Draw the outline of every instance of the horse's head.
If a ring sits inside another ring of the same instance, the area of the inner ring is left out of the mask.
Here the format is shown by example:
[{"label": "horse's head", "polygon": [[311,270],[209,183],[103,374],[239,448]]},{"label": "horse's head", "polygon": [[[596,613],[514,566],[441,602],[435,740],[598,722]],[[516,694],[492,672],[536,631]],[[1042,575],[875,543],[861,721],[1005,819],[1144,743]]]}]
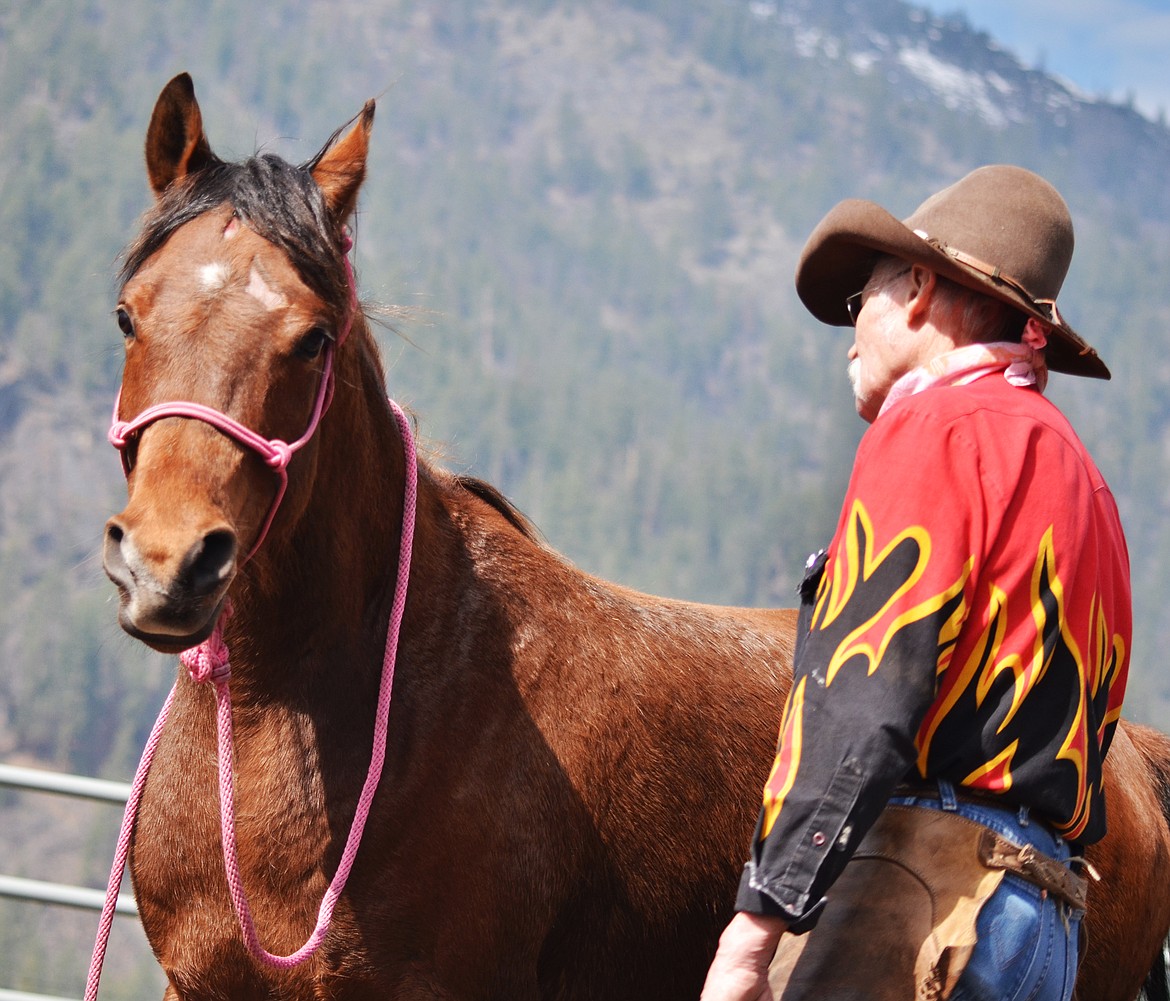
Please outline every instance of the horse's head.
[{"label": "horse's head", "polygon": [[215,157],[206,138],[191,79],[184,74],[171,81],[158,98],[146,139],[146,170],[157,200],[140,236],[128,252],[116,318],[126,343],[123,383],[111,438],[122,450],[130,503],[107,524],[103,565],[120,592],[120,623],[129,633],[168,653],[190,647],[209,636],[238,569],[266,532],[283,494],[279,525],[288,528],[306,504],[314,462],[312,432],[331,391],[333,353],[358,310],[346,257],[346,225],[363,178],[374,105],[370,101],[346,135],[337,134],[313,160],[296,168],[269,154],[231,165]]}]

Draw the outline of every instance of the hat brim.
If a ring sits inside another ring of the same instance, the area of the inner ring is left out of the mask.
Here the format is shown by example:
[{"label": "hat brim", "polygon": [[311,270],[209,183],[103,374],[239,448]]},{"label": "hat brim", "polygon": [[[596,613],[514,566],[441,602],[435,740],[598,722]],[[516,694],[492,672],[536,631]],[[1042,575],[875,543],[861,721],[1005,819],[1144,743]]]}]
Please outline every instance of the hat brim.
[{"label": "hat brim", "polygon": [[1050,370],[1094,378],[1110,379],[1110,371],[1093,348],[1062,320],[1054,323],[1046,312],[1016,288],[967,266],[923,238],[876,203],[860,199],[850,199],[837,204],[818,225],[806,243],[796,270],[796,286],[799,297],[814,317],[829,325],[847,326],[851,323],[845,299],[865,286],[880,255],[890,255],[924,267],[959,284],[1002,301],[1045,323],[1051,332],[1045,357]]}]

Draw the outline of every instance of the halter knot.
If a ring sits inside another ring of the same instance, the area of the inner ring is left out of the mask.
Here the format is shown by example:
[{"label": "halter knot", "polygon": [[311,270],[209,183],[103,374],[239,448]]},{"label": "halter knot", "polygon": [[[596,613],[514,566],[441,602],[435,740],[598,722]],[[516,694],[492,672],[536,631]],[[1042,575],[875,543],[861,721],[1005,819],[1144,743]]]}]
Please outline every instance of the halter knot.
[{"label": "halter knot", "polygon": [[203,684],[209,681],[216,685],[225,684],[229,681],[231,673],[230,652],[222,634],[223,625],[232,613],[230,600],[225,605],[211,635],[201,644],[184,651],[180,654],[180,661],[187,670],[193,682]]},{"label": "halter knot", "polygon": [[127,436],[130,425],[127,421],[115,421],[108,430],[107,435],[107,439],[112,446],[120,450],[125,448],[129,442]]},{"label": "halter knot", "polygon": [[291,460],[293,453],[292,447],[287,443],[278,439],[272,439],[267,443],[271,453],[266,458],[266,463],[274,469],[281,470],[286,468]]},{"label": "halter knot", "polygon": [[180,660],[192,679],[198,685],[209,681],[217,685],[228,682],[231,672],[229,651],[221,639],[217,645],[213,642],[216,638],[214,634],[206,642],[180,653]]}]

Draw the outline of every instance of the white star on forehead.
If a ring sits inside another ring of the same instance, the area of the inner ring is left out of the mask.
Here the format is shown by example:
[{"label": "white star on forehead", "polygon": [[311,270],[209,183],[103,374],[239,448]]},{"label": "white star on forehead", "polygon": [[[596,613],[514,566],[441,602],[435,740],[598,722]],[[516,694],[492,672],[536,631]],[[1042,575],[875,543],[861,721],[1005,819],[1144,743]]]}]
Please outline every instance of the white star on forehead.
[{"label": "white star on forehead", "polygon": [[226,285],[230,277],[230,270],[224,262],[213,262],[199,267],[199,280],[201,289],[206,292],[213,293],[221,291]]}]

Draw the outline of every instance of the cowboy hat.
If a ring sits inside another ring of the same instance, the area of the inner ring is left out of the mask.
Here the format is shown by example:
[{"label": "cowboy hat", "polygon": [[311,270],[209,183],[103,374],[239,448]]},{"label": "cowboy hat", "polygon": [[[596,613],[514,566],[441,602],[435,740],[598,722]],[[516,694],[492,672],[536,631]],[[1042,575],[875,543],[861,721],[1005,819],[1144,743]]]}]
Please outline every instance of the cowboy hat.
[{"label": "cowboy hat", "polygon": [[797,293],[811,313],[822,322],[843,327],[850,324],[845,298],[863,288],[879,254],[887,254],[927,268],[962,285],[1005,302],[1046,325],[1050,332],[1046,356],[1049,369],[1108,380],[1110,372],[1093,349],[1062,319],[1055,302],[1071,261],[1074,242],[1072,222],[1067,206],[1054,187],[1034,173],[1016,166],[994,165],[980,168],[923,202],[910,217],[901,222],[875,203],[858,199],[844,200],[829,211],[807,240],[796,271]]}]

